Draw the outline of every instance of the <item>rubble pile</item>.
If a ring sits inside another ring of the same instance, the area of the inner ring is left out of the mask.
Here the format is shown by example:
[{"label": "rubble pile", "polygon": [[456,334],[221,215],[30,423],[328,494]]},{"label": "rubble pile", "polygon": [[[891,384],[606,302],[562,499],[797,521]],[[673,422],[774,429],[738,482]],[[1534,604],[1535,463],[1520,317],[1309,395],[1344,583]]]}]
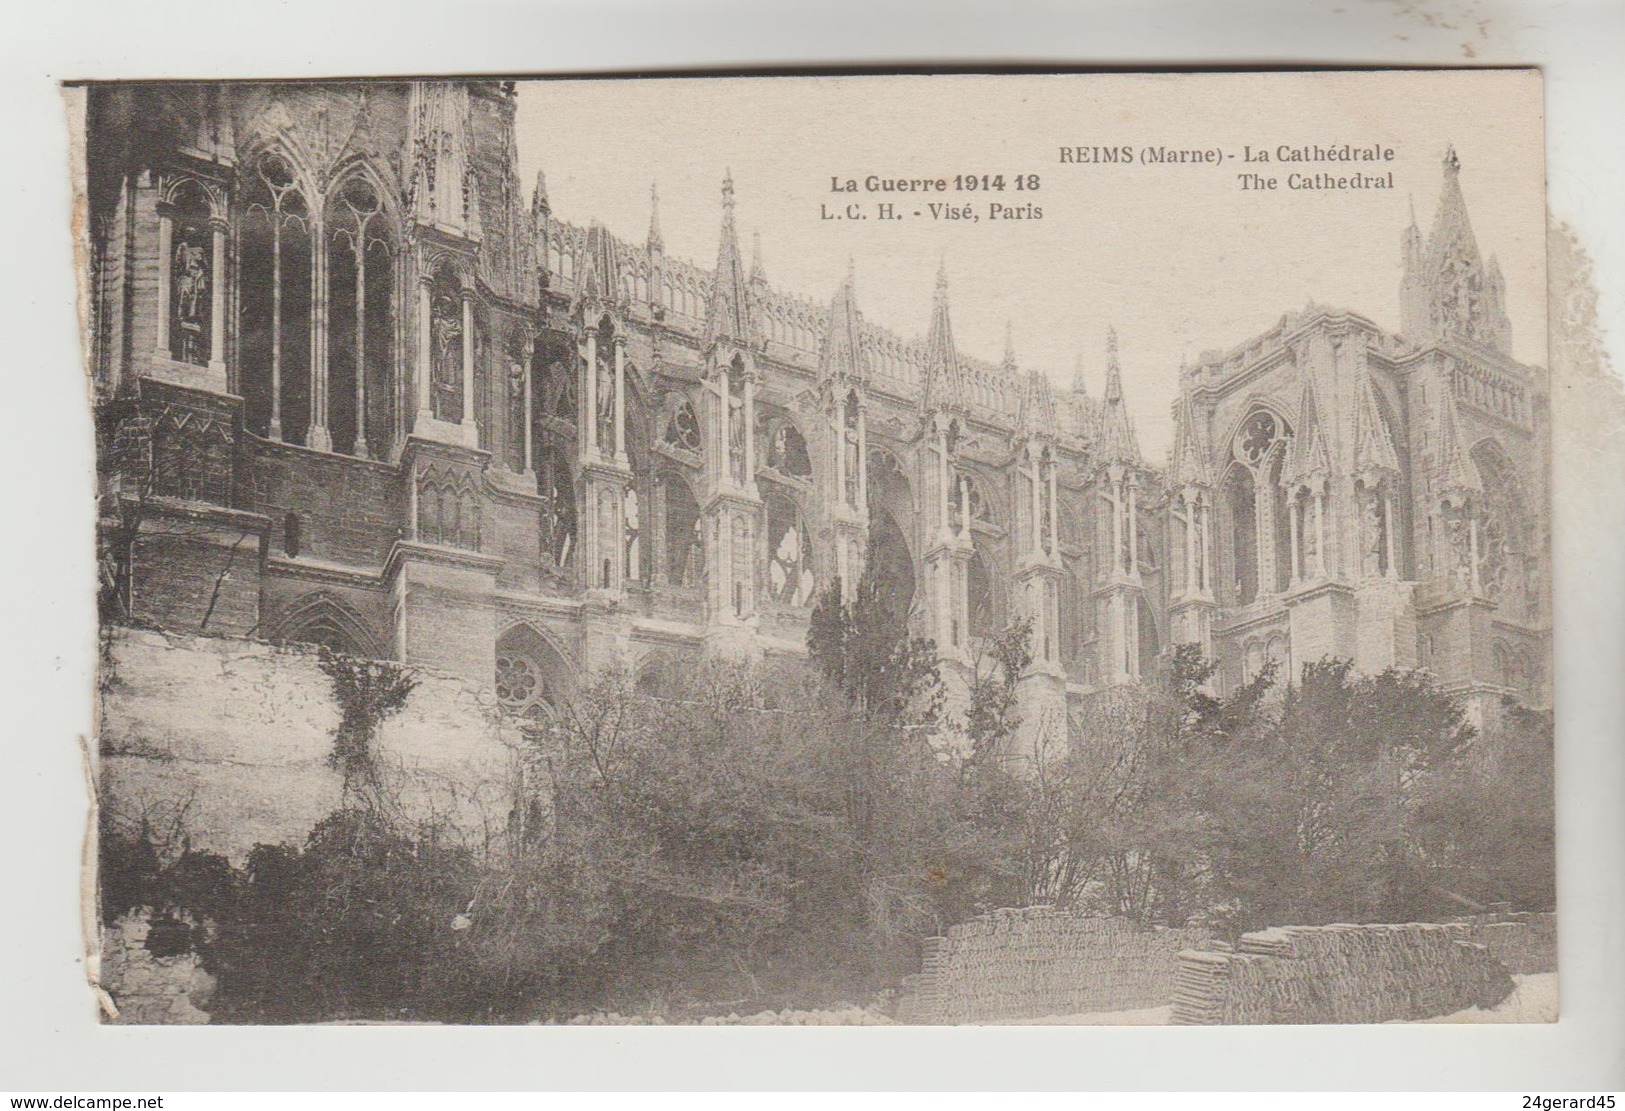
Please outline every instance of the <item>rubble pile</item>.
[{"label": "rubble pile", "polygon": [[1277,927],[1241,936],[1233,952],[1217,945],[1180,952],[1174,985],[1172,1019],[1175,1024],[1358,1023],[1419,1020],[1474,1007],[1491,1009],[1514,989],[1508,970],[1485,946],[1473,942],[1469,924],[1427,924],[1393,925],[1333,925],[1318,927]]},{"label": "rubble pile", "polygon": [[906,978],[897,1013],[900,1022],[932,1024],[974,1023],[1142,1009],[1167,1005],[1172,995],[1177,952],[1208,940],[1208,931],[1197,929],[1169,930],[1143,927],[1126,919],[1091,917],[1044,907],[997,911],[951,927],[945,936],[926,940],[920,974]]}]

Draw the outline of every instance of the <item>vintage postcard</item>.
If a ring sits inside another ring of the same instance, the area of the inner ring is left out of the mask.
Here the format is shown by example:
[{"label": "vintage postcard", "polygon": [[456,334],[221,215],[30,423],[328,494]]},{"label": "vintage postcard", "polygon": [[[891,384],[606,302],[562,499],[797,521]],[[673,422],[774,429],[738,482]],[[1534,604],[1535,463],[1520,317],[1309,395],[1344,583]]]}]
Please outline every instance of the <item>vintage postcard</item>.
[{"label": "vintage postcard", "polygon": [[1205,1024],[1554,1021],[1557,1017],[1552,698],[1551,510],[1542,84],[1532,69],[1444,72],[825,76],[571,80],[418,79],[86,85],[70,88],[85,347],[97,431],[101,647],[92,979],[106,1020],[127,1023]]}]

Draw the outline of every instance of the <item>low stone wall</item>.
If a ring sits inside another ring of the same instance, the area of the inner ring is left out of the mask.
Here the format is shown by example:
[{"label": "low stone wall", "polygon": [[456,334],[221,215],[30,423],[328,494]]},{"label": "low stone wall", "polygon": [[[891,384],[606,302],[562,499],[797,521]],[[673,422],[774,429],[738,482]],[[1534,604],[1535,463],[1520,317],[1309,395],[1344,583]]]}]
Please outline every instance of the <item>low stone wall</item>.
[{"label": "low stone wall", "polygon": [[[193,849],[220,853],[240,865],[256,843],[302,842],[313,826],[342,803],[342,778],[329,762],[340,713],[331,682],[312,647],[121,628],[111,630],[102,675],[98,776],[102,804],[122,823],[148,822],[157,830],[179,829]],[[414,819],[441,818],[476,847],[502,833],[512,806],[518,734],[500,715],[492,692],[456,677],[413,665],[409,670],[417,684],[403,708],[384,719],[373,742],[377,770],[392,798]]]},{"label": "low stone wall", "polygon": [[951,927],[944,936],[925,941],[921,974],[906,979],[897,1012],[898,1021],[925,1024],[978,1023],[1167,1006],[1172,997],[1178,951],[1208,941],[1208,931],[1150,929],[1120,918],[1099,918],[1039,907],[994,912]]},{"label": "low stone wall", "polygon": [[1473,943],[1470,924],[1427,924],[1395,925],[1332,925],[1320,927],[1279,927],[1243,935],[1233,951],[1217,946],[1180,952],[1173,1001],[1173,1023],[1183,1025],[1293,1023],[1371,1023],[1420,1020],[1474,1007],[1489,1009],[1504,1000],[1514,987],[1507,969],[1485,946]]},{"label": "low stone wall", "polygon": [[102,931],[99,984],[116,1003],[116,1013],[109,1013],[107,1021],[124,1024],[207,1024],[211,1016],[200,1007],[206,1005],[216,985],[213,977],[203,970],[195,953],[157,957],[146,946],[151,927],[150,913],[144,910],[124,915]]}]

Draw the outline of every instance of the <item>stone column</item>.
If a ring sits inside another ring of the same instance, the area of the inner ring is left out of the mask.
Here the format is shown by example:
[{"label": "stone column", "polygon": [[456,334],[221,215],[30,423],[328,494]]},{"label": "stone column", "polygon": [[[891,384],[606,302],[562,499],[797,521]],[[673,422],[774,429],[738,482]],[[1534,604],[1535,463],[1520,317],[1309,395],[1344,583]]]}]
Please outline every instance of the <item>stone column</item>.
[{"label": "stone column", "polygon": [[355,397],[356,429],[353,453],[359,458],[367,458],[369,454],[366,431],[367,396],[366,391],[366,334],[365,301],[366,277],[365,226],[363,222],[355,247],[356,272],[355,277]]},{"label": "stone column", "polygon": [[967,536],[972,536],[971,527],[971,511],[969,495],[969,486],[970,480],[962,475],[958,484],[958,496],[960,508],[962,535]]},{"label": "stone column", "polygon": [[326,452],[331,450],[331,437],[328,425],[329,404],[327,343],[328,303],[327,245],[325,235],[312,234],[312,243],[310,365],[309,372],[311,412],[305,447]]},{"label": "stone column", "polygon": [[1122,535],[1122,501],[1123,495],[1121,479],[1108,478],[1110,491],[1109,499],[1112,509],[1112,555],[1114,574],[1123,573],[1126,569],[1123,556]]},{"label": "stone column", "polygon": [[1381,493],[1383,509],[1385,551],[1386,555],[1386,578],[1399,578],[1395,555],[1395,543],[1393,525],[1392,500],[1388,484],[1384,482]]},{"label": "stone column", "polygon": [[462,344],[462,407],[461,422],[465,428],[475,429],[477,424],[474,412],[474,358],[473,307],[472,291],[465,289],[461,296],[463,325]]},{"label": "stone column", "polygon": [[1199,500],[1201,528],[1200,536],[1201,556],[1201,589],[1205,595],[1211,596],[1212,592],[1211,580],[1213,561],[1210,531],[1210,508],[1205,498]]},{"label": "stone column", "polygon": [[1050,538],[1050,547],[1049,552],[1053,557],[1059,554],[1058,506],[1058,482],[1056,462],[1052,459],[1048,469],[1048,515]]},{"label": "stone column", "polygon": [[937,449],[939,508],[939,529],[944,530],[948,529],[950,520],[949,507],[946,428],[941,424],[939,419],[937,430]]},{"label": "stone column", "polygon": [[1138,551],[1137,540],[1138,536],[1137,515],[1137,481],[1131,476],[1126,482],[1127,492],[1127,522],[1129,546],[1128,551],[1128,570],[1131,575],[1138,575]]},{"label": "stone column", "polygon": [[531,475],[535,474],[533,447],[533,393],[532,370],[534,363],[534,352],[535,340],[532,336],[525,343],[523,349],[524,363],[522,369],[522,421],[523,459],[524,474]]},{"label": "stone column", "polygon": [[618,462],[625,463],[627,456],[625,433],[625,344],[622,332],[618,330],[614,333],[613,340],[615,379],[615,389],[613,419],[615,446],[615,455]]},{"label": "stone column", "polygon": [[1187,597],[1196,596],[1200,590],[1196,557],[1197,541],[1197,507],[1192,493],[1187,490],[1182,495],[1182,499],[1185,536],[1185,561],[1184,590]]},{"label": "stone column", "polygon": [[846,440],[845,417],[845,407],[844,402],[837,406],[833,430],[835,461],[835,503],[841,505],[846,505],[846,463],[845,446]]},{"label": "stone column", "polygon": [[417,425],[434,418],[433,401],[432,353],[432,278],[426,275],[419,278],[418,324]]},{"label": "stone column", "polygon": [[1299,570],[1301,565],[1300,544],[1300,507],[1296,489],[1294,490],[1289,506],[1290,557],[1291,563],[1289,571],[1289,585],[1296,585],[1301,579]]},{"label": "stone column", "polygon": [[743,486],[748,489],[754,488],[756,471],[755,448],[756,444],[754,415],[755,411],[755,372],[746,372],[744,384],[743,413],[744,424],[743,439],[744,467],[745,471]]},{"label": "stone column", "polygon": [[1028,472],[1031,484],[1030,505],[1031,520],[1030,525],[1030,548],[1034,555],[1042,554],[1042,521],[1041,474],[1039,458],[1029,443],[1027,450],[1029,468]]},{"label": "stone column", "polygon": [[1316,538],[1317,543],[1314,568],[1314,574],[1317,579],[1324,579],[1327,573],[1326,554],[1325,509],[1326,496],[1323,490],[1317,490],[1314,495]]},{"label": "stone column", "polygon": [[1476,508],[1469,504],[1467,508],[1468,515],[1469,569],[1470,574],[1469,583],[1471,593],[1476,597],[1480,592],[1479,541]]},{"label": "stone column", "polygon": [[[211,322],[209,368],[224,374],[225,368],[224,350],[226,303],[226,246],[227,224],[223,218],[215,218],[210,221],[212,237],[211,280]],[[168,321],[167,307],[164,319]]]},{"label": "stone column", "polygon": [[858,491],[859,505],[854,508],[866,513],[867,505],[867,446],[866,423],[866,408],[860,396],[858,410],[858,426],[857,430],[858,442],[857,460],[858,468]]},{"label": "stone column", "polygon": [[172,294],[173,244],[173,220],[166,204],[159,207],[157,290],[158,312],[155,349],[157,356],[166,359],[172,358],[170,343],[170,326]]},{"label": "stone column", "polygon": [[593,326],[586,329],[586,359],[585,388],[582,392],[585,404],[585,434],[581,439],[589,456],[596,454],[598,430],[597,423],[597,328]]},{"label": "stone column", "polygon": [[281,315],[281,215],[279,206],[272,212],[273,228],[272,323],[271,396],[271,409],[268,431],[269,439],[276,441],[282,440],[281,409],[281,354],[282,338]]}]

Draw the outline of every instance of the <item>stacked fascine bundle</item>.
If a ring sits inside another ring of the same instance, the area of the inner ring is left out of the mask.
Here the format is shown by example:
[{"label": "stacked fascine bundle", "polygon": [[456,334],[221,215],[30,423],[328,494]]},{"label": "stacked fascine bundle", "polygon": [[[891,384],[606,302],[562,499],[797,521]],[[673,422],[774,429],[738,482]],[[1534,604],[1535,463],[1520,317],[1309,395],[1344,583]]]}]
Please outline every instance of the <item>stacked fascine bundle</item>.
[{"label": "stacked fascine bundle", "polygon": [[1141,1009],[1166,1005],[1172,994],[1177,951],[1208,938],[1202,930],[1152,930],[1121,919],[1097,918],[1037,907],[993,912],[952,927],[944,937],[927,940],[921,974],[906,981],[897,1011],[899,1021],[922,1023],[971,1023]]},{"label": "stacked fascine bundle", "polygon": [[1474,943],[1484,945],[1514,976],[1557,972],[1556,915],[1548,913],[1530,914],[1515,913],[1466,919]]},{"label": "stacked fascine bundle", "polygon": [[1491,1008],[1507,996],[1513,986],[1506,968],[1483,947],[1470,942],[1470,928],[1463,924],[1413,924],[1405,925],[1335,925],[1320,927],[1279,927],[1242,936],[1233,953],[1197,949],[1180,953],[1175,983],[1173,1021],[1177,1024],[1362,1023],[1422,1019],[1473,1007]]}]

